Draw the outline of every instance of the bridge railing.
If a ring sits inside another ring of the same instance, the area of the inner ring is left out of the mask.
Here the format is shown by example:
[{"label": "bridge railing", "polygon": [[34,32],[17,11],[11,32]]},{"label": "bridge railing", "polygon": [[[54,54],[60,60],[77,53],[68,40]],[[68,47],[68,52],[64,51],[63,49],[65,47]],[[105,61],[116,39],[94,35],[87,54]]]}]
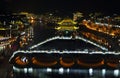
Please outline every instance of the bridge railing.
[{"label": "bridge railing", "polygon": [[30,47],[29,49],[33,49],[38,47],[39,46],[40,46],[45,43],[55,40],[60,39],[70,40],[74,39],[78,39],[89,43],[100,48],[105,51],[109,51],[107,50],[109,49],[96,43],[82,37],[77,36],[74,38],[73,39],[71,35],[71,37],[67,37],[61,36],[63,37],[57,36],[47,39],[46,40],[39,43]]}]

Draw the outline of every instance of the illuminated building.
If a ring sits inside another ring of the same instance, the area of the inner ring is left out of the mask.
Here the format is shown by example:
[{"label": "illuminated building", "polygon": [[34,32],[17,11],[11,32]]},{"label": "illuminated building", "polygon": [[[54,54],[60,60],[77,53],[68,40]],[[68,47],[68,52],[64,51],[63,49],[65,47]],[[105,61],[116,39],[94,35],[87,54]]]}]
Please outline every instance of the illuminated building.
[{"label": "illuminated building", "polygon": [[77,13],[73,13],[73,19],[74,21],[78,20],[78,19],[83,17],[83,14],[79,12],[75,12]]},{"label": "illuminated building", "polygon": [[58,22],[59,26],[55,28],[56,30],[61,31],[67,31],[65,30],[72,31],[76,31],[76,30],[80,28],[78,27],[76,27],[77,22],[72,21],[74,20],[69,19],[65,19],[60,22]]}]

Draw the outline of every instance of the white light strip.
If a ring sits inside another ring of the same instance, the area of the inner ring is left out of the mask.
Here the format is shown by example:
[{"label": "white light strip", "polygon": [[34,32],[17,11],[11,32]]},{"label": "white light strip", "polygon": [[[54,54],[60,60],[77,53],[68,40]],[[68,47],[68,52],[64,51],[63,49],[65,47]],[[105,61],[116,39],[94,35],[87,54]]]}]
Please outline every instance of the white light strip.
[{"label": "white light strip", "polygon": [[33,49],[47,42],[55,40],[59,38],[59,36],[55,36],[57,37],[53,37],[46,40],[37,44],[32,46],[32,47],[29,48],[32,49]]},{"label": "white light strip", "polygon": [[102,69],[102,76],[104,77],[106,73],[106,69]]},{"label": "white light strip", "polygon": [[59,74],[63,74],[64,72],[64,68],[59,68]]},{"label": "white light strip", "polygon": [[114,71],[114,76],[117,77],[119,76],[119,70],[117,69],[115,70]]},{"label": "white light strip", "polygon": [[52,68],[47,68],[47,72],[50,73],[48,72],[52,72]]},{"label": "white light strip", "polygon": [[116,55],[120,55],[120,52],[115,53],[117,52],[97,52],[99,51],[94,52],[80,51],[61,51],[55,50],[57,51],[45,50],[41,50],[37,51],[39,50],[29,51],[19,51],[21,50],[14,52],[12,56],[10,57],[9,62],[13,59],[11,58],[14,58],[15,55],[19,53],[26,54],[38,53],[42,54],[40,53],[44,53],[51,54],[49,53],[54,54],[95,54],[93,55],[97,54],[106,55],[104,54],[109,54],[113,55],[111,54]]},{"label": "white light strip", "polygon": [[[33,49],[43,44],[57,39],[61,39],[72,40],[72,37],[66,37],[62,36],[64,37],[57,36],[55,37],[53,37],[46,40],[37,44],[32,46],[32,47],[29,48],[32,49]],[[90,40],[80,37],[76,36],[75,39],[78,39],[89,43],[94,45],[95,46],[96,46],[102,49],[103,50],[108,51],[108,49],[102,46],[90,41]]]},{"label": "white light strip", "polygon": [[118,25],[107,24],[107,23],[95,22],[95,24],[102,25],[103,27],[103,25],[108,27],[109,26],[116,27],[120,28],[120,26]]},{"label": "white light strip", "polygon": [[31,73],[33,73],[33,68],[28,68],[28,72]]},{"label": "white light strip", "polygon": [[91,67],[89,70],[89,75],[92,76],[93,74],[93,69]]},{"label": "white light strip", "polygon": [[0,41],[10,39],[10,37],[2,37],[1,36]]},{"label": "white light strip", "polygon": [[[93,77],[93,75],[97,76],[95,75],[100,74],[103,78],[107,76],[105,75],[109,75],[113,77],[114,76],[116,78],[120,76],[120,74],[119,69],[113,70],[109,69],[111,70],[107,69],[92,69],[94,68],[86,69],[76,69],[70,68],[72,69],[68,68],[61,68],[63,67],[55,69],[53,68],[40,68],[36,69],[32,68],[18,68],[14,66],[13,67],[13,71],[18,72],[30,73],[34,74],[32,73],[35,73],[35,71],[40,71],[37,73],[41,72],[45,73],[43,72],[48,73],[57,73],[62,74],[66,73],[69,74],[73,73],[78,74],[85,74],[83,75],[87,74],[88,75],[89,73],[89,76]],[[114,74],[111,74],[112,73]]]},{"label": "white light strip", "polygon": [[25,68],[24,69],[24,73],[25,73],[29,72],[27,70],[29,69]]}]

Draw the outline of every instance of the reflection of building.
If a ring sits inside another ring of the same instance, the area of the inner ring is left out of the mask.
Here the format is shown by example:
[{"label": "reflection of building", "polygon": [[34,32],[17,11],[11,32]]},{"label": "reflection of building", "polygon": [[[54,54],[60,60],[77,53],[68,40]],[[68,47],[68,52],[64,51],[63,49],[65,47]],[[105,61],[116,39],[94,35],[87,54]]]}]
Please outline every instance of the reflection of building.
[{"label": "reflection of building", "polygon": [[54,29],[57,29],[59,31],[66,31],[64,30],[74,31],[80,28],[78,27],[76,27],[76,25],[77,23],[70,19],[65,19],[60,22],[58,22],[59,26]]}]

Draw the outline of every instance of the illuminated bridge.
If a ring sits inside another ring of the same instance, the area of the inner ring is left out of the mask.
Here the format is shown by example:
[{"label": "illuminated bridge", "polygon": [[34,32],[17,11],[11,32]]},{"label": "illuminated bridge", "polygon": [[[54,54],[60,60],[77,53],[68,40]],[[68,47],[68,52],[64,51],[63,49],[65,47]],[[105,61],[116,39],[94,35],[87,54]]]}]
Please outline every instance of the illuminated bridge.
[{"label": "illuminated bridge", "polygon": [[[9,61],[13,66],[14,73],[18,75],[30,75],[36,78],[40,78],[41,76],[39,75],[40,73],[51,74],[55,73],[59,75],[62,74],[67,74],[71,75],[74,74],[78,74],[76,78],[79,78],[79,74],[81,78],[81,74],[87,76],[85,75],[90,76],[86,78],[88,78],[92,76],[94,77],[94,76],[98,78],[107,77],[118,78],[120,75],[119,66],[120,68],[120,53],[110,52],[92,52],[78,51],[59,51],[41,50],[37,51],[33,50],[34,51],[16,51],[12,56]],[[69,76],[68,78],[70,78]]]},{"label": "illuminated bridge", "polygon": [[[44,73],[48,75],[48,74],[50,75],[54,73],[61,74],[69,74],[69,76],[72,74],[78,74],[76,78],[79,78],[79,74],[81,78],[83,75],[88,76],[90,76],[86,78],[93,77],[101,78],[104,77],[104,78],[107,77],[118,78],[120,75],[120,69],[119,71],[120,65],[120,52],[108,51],[108,49],[102,46],[81,37],[77,37],[77,35],[75,38],[69,37],[65,37],[55,36],[57,37],[53,37],[39,43],[30,47],[29,50],[23,51],[25,50],[19,50],[13,53],[13,54],[9,60],[10,63],[13,64],[13,69],[15,74],[18,75],[22,73],[22,75],[28,75],[35,78],[39,78],[41,77],[40,73]],[[49,50],[46,49],[42,50],[36,50],[37,47],[41,46],[46,43],[57,39],[64,40],[74,40],[76,39],[84,41],[98,47],[99,48],[100,48],[104,51],[90,51],[72,50],[55,50],[57,49],[51,50],[53,49]],[[70,78],[72,77],[67,77]],[[53,76],[52,78],[54,78]]]},{"label": "illuminated bridge", "polygon": [[105,47],[95,43],[89,40],[82,37],[77,36],[74,38],[73,39],[71,35],[71,37],[66,37],[62,36],[64,37],[57,36],[50,38],[46,40],[35,45],[29,48],[32,49],[33,49],[39,46],[40,46],[45,43],[55,40],[60,39],[65,40],[69,40],[76,39],[81,40],[85,42],[89,43],[100,48],[105,51],[107,51],[109,50]]}]

